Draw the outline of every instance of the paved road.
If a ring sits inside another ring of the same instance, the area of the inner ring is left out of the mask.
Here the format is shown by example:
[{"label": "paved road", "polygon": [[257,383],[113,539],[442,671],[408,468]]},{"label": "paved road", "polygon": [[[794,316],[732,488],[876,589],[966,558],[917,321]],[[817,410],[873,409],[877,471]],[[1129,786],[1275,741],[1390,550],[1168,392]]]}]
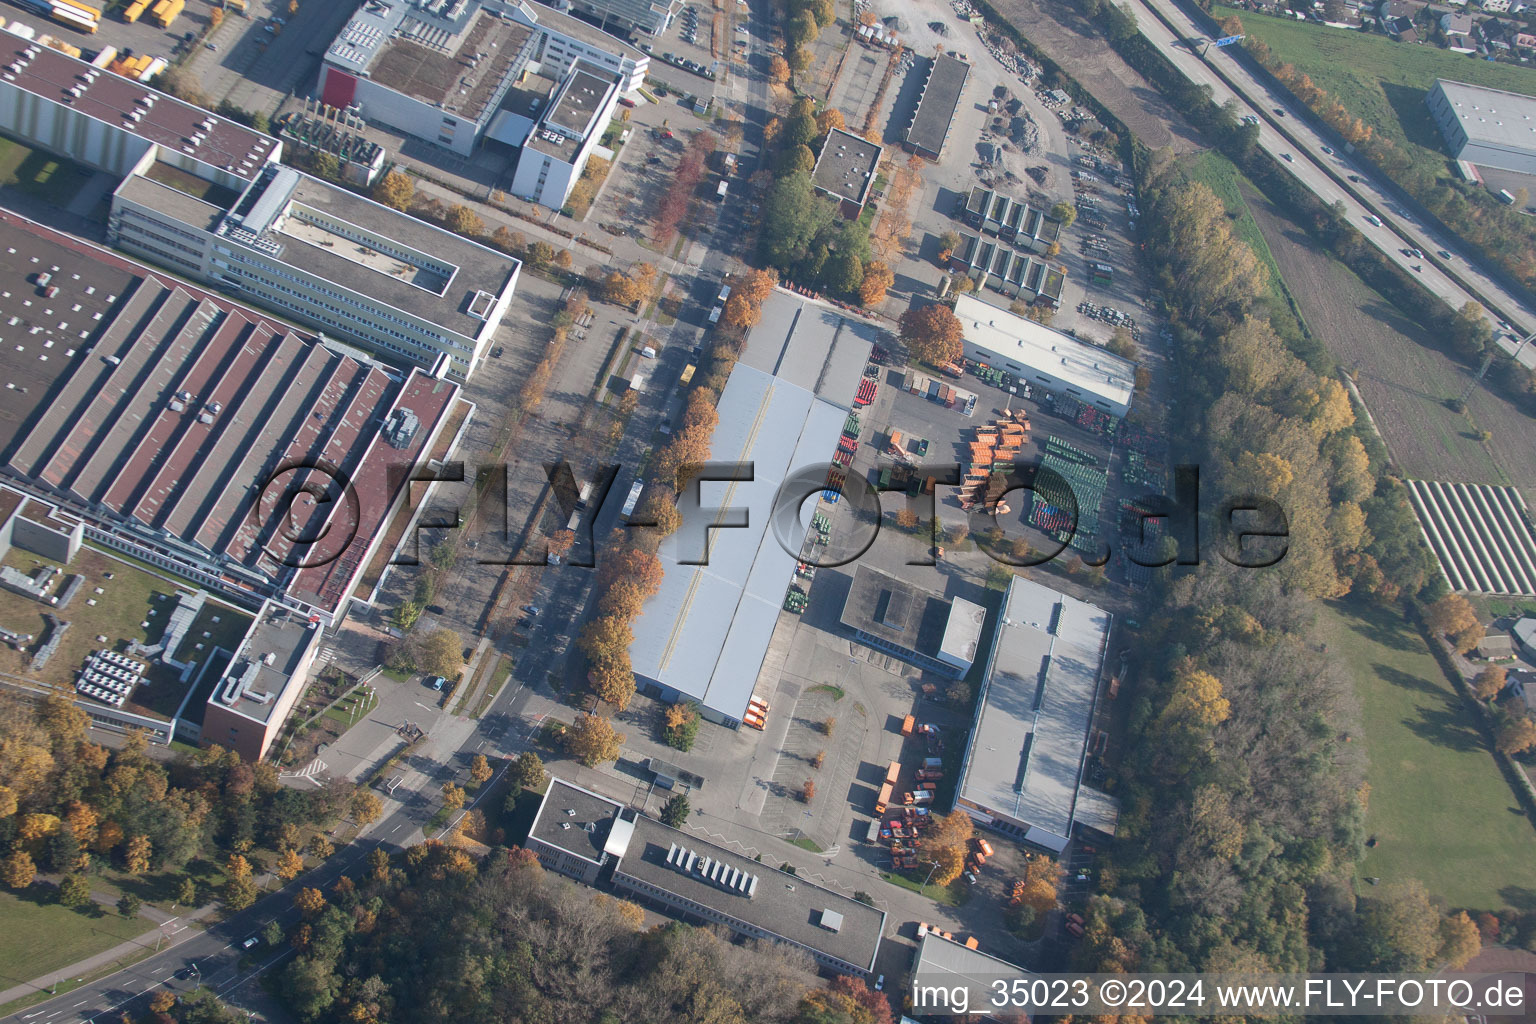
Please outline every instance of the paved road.
[{"label": "paved road", "polygon": [[[1192,49],[1184,40],[1205,38],[1204,33],[1172,0],[1135,0],[1138,25],[1145,36],[1163,51],[1188,78],[1211,89],[1215,103],[1236,102],[1239,116],[1260,117],[1259,146],[1280,159],[1291,173],[1328,204],[1343,203],[1350,223],[1390,258],[1412,274],[1415,265],[1422,284],[1457,310],[1469,301],[1480,301],[1492,311],[1495,320],[1506,320],[1522,335],[1536,327],[1536,314],[1483,271],[1480,256],[1452,237],[1443,235],[1399,210],[1368,170],[1341,153],[1324,153],[1325,142],[1304,119],[1290,96],[1278,96],[1252,77],[1231,55],[1214,47],[1202,57],[1203,44]],[[1536,369],[1536,346],[1528,346],[1519,354],[1523,364]],[[1500,342],[1508,352],[1515,349],[1516,340],[1501,333]],[[1415,247],[1426,253],[1424,260],[1406,255],[1400,250]],[[1448,262],[1436,255],[1441,249],[1453,254]],[[1347,180],[1351,173],[1365,180],[1357,183]],[[1365,219],[1375,215],[1382,223],[1378,226]]]}]

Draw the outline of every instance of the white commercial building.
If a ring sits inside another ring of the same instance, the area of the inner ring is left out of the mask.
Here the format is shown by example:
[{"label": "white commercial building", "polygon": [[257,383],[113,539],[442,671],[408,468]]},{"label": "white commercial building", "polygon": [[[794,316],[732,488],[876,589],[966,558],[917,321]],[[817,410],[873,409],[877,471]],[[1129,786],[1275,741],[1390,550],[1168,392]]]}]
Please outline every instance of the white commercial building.
[{"label": "white commercial building", "polygon": [[643,51],[572,16],[538,4],[490,0],[366,0],[327,49],[320,73],[320,98],[337,109],[355,109],[362,116],[466,156],[473,153],[501,111],[510,91],[532,73],[562,79],[582,60],[619,80],[621,91],[630,91],[642,85],[650,60]]},{"label": "white commercial building", "polygon": [[[564,206],[611,119],[620,94],[615,77],[582,60],[567,72],[548,102],[540,104],[543,115],[536,120],[504,110],[492,133],[499,139],[503,130],[510,130],[522,135],[517,165],[510,191],[517,196],[557,210]],[[506,123],[518,117],[516,125]]]},{"label": "white commercial building", "polygon": [[1536,98],[1511,92],[1446,80],[1437,80],[1426,96],[1427,106],[1454,159],[1472,164],[1527,173],[1536,173]]},{"label": "white commercial building", "polygon": [[1118,417],[1127,415],[1134,392],[1134,363],[1037,322],[992,305],[970,295],[960,295],[954,310],[964,329],[964,358],[1005,370],[1037,387],[1068,396]]},{"label": "white commercial building", "polygon": [[381,351],[399,361],[435,370],[446,355],[446,372],[465,380],[484,357],[511,300],[521,265],[511,257],[325,182],[280,165],[272,165],[242,191],[210,188],[199,178],[167,168],[153,152],[146,155],[113,194],[108,236],[113,244],[339,338]]},{"label": "white commercial building", "polygon": [[1076,826],[1086,825],[1112,837],[1118,812],[1114,799],[1082,782],[1090,731],[1111,625],[1110,613],[1017,575],[1008,589],[989,658],[954,803],[980,824],[1056,852],[1068,846]]}]

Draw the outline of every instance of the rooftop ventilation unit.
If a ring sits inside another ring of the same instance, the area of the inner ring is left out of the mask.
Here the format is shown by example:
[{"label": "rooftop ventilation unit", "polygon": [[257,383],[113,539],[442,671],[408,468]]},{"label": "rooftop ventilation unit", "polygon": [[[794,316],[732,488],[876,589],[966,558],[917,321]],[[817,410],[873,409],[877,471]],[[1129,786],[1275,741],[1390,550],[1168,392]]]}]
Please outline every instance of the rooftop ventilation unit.
[{"label": "rooftop ventilation unit", "polygon": [[670,846],[665,862],[680,873],[694,877],[726,892],[750,898],[754,895],[759,880],[758,876],[731,866],[722,860],[702,855],[674,842]]}]

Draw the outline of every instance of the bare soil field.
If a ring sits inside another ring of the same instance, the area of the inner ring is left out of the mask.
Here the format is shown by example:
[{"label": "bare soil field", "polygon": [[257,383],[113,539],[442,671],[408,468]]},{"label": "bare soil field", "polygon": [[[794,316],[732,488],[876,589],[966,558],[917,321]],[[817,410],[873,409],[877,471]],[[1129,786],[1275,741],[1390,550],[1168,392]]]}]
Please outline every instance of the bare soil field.
[{"label": "bare soil field", "polygon": [[[1258,194],[1245,190],[1244,195],[1312,332],[1322,339],[1342,367],[1357,372],[1356,382],[1400,473],[1414,478],[1520,486],[1528,501],[1536,500],[1536,450],[1530,443],[1532,420],[1500,396],[1483,388],[1473,389],[1466,416],[1452,412],[1444,402],[1463,393],[1470,378],[1468,372],[1437,349],[1422,327],[1406,318]],[[1478,440],[1478,430],[1488,430],[1492,436],[1486,444]]]},{"label": "bare soil field", "polygon": [[1169,145],[1178,154],[1204,148],[1196,134],[1157,90],[1110,49],[1094,27],[1066,5],[1035,0],[992,0],[992,6],[1025,36],[1077,80],[1126,125],[1139,140],[1153,150]]}]

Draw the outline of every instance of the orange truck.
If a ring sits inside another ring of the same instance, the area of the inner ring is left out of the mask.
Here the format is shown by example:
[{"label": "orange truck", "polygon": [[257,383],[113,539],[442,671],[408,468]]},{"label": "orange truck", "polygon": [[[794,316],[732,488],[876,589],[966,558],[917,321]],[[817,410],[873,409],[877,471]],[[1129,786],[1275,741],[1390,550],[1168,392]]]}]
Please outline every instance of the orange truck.
[{"label": "orange truck", "polygon": [[890,783],[885,783],[881,788],[877,797],[875,811],[876,815],[881,815],[885,813],[886,809],[892,798],[893,790],[893,785]]},{"label": "orange truck", "polygon": [[906,737],[911,736],[915,723],[915,716],[910,714],[905,717],[901,727],[901,736]]},{"label": "orange truck", "polygon": [[885,779],[886,784],[894,786],[898,780],[900,769],[900,762],[892,760],[889,764]]}]

